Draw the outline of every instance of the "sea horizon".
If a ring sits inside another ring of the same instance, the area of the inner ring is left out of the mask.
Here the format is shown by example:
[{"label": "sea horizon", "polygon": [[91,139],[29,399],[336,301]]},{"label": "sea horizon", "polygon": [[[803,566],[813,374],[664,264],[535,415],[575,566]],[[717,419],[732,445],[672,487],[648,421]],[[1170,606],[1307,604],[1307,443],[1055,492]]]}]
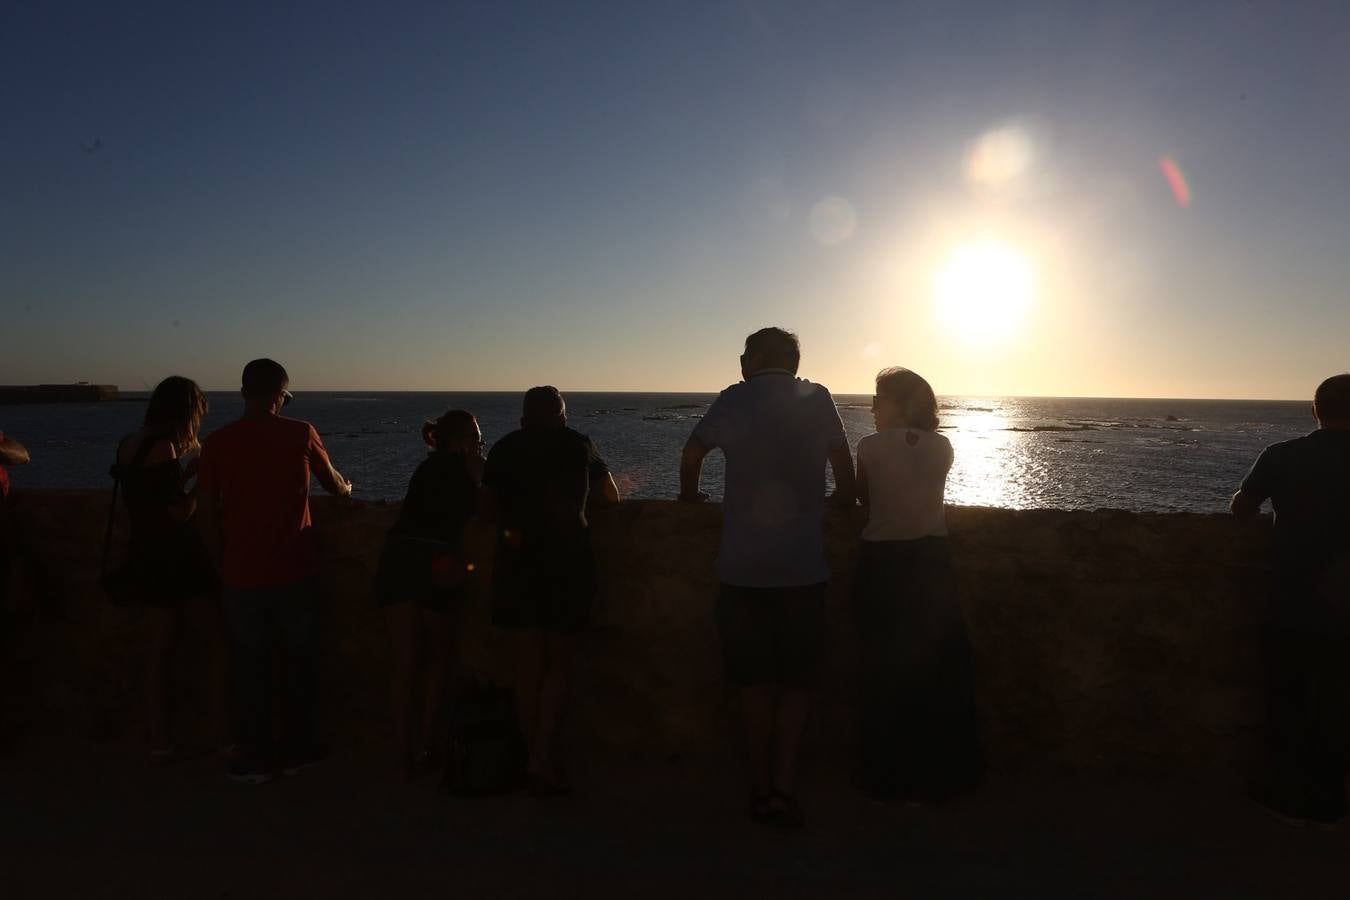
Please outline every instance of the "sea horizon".
[{"label": "sea horizon", "polygon": [[[1170,398],[1064,398],[940,395],[941,431],[956,453],[946,495],[953,504],[1015,508],[1114,509],[1149,511],[1220,512],[1261,450],[1272,443],[1305,434],[1315,427],[1307,401]],[[339,470],[354,482],[359,500],[401,499],[411,473],[428,450],[420,438],[421,424],[451,408],[465,408],[477,416],[488,446],[519,426],[521,391],[311,390],[298,392],[286,414],[314,423]],[[594,438],[626,497],[635,499],[668,498],[677,494],[679,450],[718,392],[566,391],[570,426]],[[0,427],[23,440],[33,453],[33,463],[13,472],[18,487],[108,487],[108,464],[120,437],[138,426],[144,395],[128,391],[122,402],[13,406],[0,410]],[[851,447],[873,430],[869,393],[834,394]],[[202,429],[204,436],[242,414],[243,403],[236,390],[208,391],[211,407]],[[722,494],[723,457],[716,451],[706,460],[704,489],[715,498]]]},{"label": "sea horizon", "polygon": [[[1166,402],[1311,404],[1311,396],[1305,399],[1246,397],[1199,397],[1123,395],[981,394],[945,393],[937,392],[938,401],[954,399],[1073,401],[1131,401]],[[371,388],[317,388],[291,390],[294,395],[386,394],[522,396],[529,387],[517,389],[501,389],[479,390],[475,389]],[[565,397],[572,395],[643,396],[717,396],[724,388],[709,390],[560,389]],[[148,398],[154,388],[123,389],[118,387],[119,397]],[[239,388],[202,387],[203,392],[209,395],[238,394]],[[837,391],[825,384],[834,396],[873,396],[873,391]]]}]

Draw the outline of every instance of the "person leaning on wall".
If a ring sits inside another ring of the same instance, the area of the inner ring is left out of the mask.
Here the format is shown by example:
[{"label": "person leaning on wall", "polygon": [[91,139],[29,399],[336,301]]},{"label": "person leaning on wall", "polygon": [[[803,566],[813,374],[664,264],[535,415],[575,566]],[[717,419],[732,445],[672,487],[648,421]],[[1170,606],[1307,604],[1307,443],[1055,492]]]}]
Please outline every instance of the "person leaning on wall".
[{"label": "person leaning on wall", "polygon": [[494,443],[483,468],[482,519],[497,530],[492,589],[492,623],[515,634],[516,673],[515,684],[518,721],[528,749],[527,773],[532,794],[548,796],[571,792],[570,782],[555,758],[554,735],[563,712],[573,669],[577,634],[590,625],[598,582],[587,511],[590,506],[618,504],[619,491],[593,440],[567,426],[566,404],[561,393],[553,386],[539,386],[526,391],[520,428]]},{"label": "person leaning on wall", "polygon": [[1310,434],[1265,448],[1231,500],[1231,511],[1237,516],[1255,516],[1268,499],[1274,510],[1274,544],[1264,622],[1267,703],[1265,733],[1266,758],[1251,783],[1251,799],[1288,825],[1335,824],[1347,816],[1346,776],[1350,766],[1350,373],[1327,378],[1315,391],[1312,413],[1319,427]]},{"label": "person leaning on wall", "polygon": [[[322,760],[325,751],[315,732],[318,679],[319,562],[308,502],[311,474],[331,494],[350,497],[352,486],[333,466],[317,431],[310,423],[279,415],[292,399],[287,371],[272,359],[257,359],[245,366],[241,381],[246,410],[241,418],[211,433],[203,446],[198,487],[198,515],[206,544],[221,574],[223,611],[231,644],[240,751],[226,773],[233,781],[255,784],[271,781],[278,769],[291,775]],[[271,650],[279,643],[285,655],[285,718],[279,745],[273,738]]]},{"label": "person leaning on wall", "polygon": [[10,714],[9,689],[13,680],[10,676],[17,640],[18,599],[19,591],[19,527],[10,496],[10,479],[6,466],[22,466],[30,461],[29,451],[19,441],[0,431],[0,750],[9,745],[13,726],[8,720]]},{"label": "person leaning on wall", "polygon": [[782,828],[803,828],[805,818],[795,796],[798,748],[821,677],[826,645],[826,594],[830,573],[825,559],[823,525],[827,461],[833,470],[836,486],[835,503],[851,509],[855,502],[854,468],[846,434],[832,396],[825,387],[797,377],[801,354],[796,334],[770,326],[747,336],[739,364],[743,380],[722,392],[689,437],[680,460],[680,501],[701,502],[709,498],[698,489],[704,459],[711,450],[721,448],[726,462],[723,523],[718,560],[717,624],[727,681],[741,690],[750,779],[749,815],[755,823]]}]

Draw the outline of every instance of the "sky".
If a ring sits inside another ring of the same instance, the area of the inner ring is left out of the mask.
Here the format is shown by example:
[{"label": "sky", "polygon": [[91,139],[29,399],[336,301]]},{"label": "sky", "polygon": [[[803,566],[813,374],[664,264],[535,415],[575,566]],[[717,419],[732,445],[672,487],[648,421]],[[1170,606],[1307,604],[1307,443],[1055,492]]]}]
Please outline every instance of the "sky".
[{"label": "sky", "polygon": [[878,368],[901,364],[924,374],[940,394],[1304,399],[1324,376],[1350,369],[1350,6],[1342,2],[1036,2],[326,3],[81,3],[5,0],[0,18],[0,383],[88,380],[141,390],[176,372],[214,389],[236,388],[241,364],[260,355],[283,361],[296,389],[513,390],[548,382],[567,390],[717,391],[736,379],[744,335],[768,323],[796,330],[803,343],[802,375],[841,393],[867,393]]}]

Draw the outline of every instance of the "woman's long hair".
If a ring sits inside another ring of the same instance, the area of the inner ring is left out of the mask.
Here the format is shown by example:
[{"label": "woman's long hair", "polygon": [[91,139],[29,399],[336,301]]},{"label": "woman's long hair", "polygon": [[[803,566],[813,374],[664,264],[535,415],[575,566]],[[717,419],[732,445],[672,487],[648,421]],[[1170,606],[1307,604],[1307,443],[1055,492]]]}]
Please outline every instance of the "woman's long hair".
[{"label": "woman's long hair", "polygon": [[476,419],[470,412],[460,409],[451,409],[437,419],[427,421],[423,424],[421,432],[424,442],[433,449],[446,447],[452,442],[472,437],[475,433]]},{"label": "woman's long hair", "polygon": [[143,424],[144,428],[155,436],[172,440],[179,455],[197,446],[200,423],[208,410],[206,397],[198,385],[190,379],[180,376],[169,376],[157,385],[149,402]]},{"label": "woman's long hair", "polygon": [[934,391],[926,380],[914,372],[902,367],[883,369],[876,377],[876,394],[893,404],[899,412],[905,427],[935,432],[939,425],[938,408]]}]

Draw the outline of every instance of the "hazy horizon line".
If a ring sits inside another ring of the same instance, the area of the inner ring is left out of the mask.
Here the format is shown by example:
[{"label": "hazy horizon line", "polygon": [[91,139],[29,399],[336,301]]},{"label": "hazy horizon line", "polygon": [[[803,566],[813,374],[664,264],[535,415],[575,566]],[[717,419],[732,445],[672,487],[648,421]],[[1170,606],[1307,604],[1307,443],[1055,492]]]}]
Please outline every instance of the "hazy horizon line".
[{"label": "hazy horizon line", "polygon": [[[936,393],[939,399],[1071,400],[1078,401],[1107,400],[1141,400],[1165,402],[1286,403],[1312,403],[1312,398],[1300,399],[1253,397],[1161,397],[1138,395],[1118,396],[1039,394]],[[294,395],[317,394],[406,394],[521,395],[529,388],[511,389],[421,389],[325,388],[292,390]],[[565,395],[595,395],[717,396],[723,390],[664,390],[566,389],[561,392]],[[202,387],[204,392],[214,394],[238,393],[238,388]],[[872,396],[874,391],[831,391],[834,396]],[[125,390],[118,387],[120,394],[151,394],[153,388],[131,389]]]}]

